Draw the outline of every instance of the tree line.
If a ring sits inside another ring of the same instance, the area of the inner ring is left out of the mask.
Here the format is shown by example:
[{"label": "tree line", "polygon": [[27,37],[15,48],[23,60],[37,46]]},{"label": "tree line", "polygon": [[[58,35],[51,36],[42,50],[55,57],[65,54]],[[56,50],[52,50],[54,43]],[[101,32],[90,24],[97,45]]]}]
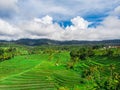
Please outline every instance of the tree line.
[{"label": "tree line", "polygon": [[0,48],[0,61],[8,60],[14,57],[15,55],[16,48],[10,48],[12,47],[8,48]]}]

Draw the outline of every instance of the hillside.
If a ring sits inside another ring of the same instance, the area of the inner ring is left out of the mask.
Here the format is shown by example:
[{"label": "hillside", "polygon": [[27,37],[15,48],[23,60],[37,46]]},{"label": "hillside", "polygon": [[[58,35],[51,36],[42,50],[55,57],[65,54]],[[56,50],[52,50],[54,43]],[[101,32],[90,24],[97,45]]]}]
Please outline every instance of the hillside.
[{"label": "hillside", "polygon": [[[15,57],[9,60],[4,61],[0,63],[0,90],[114,90],[119,90],[119,86],[116,85],[120,83],[116,81],[120,79],[113,79],[112,80],[113,82],[112,83],[110,82],[108,86],[105,86],[107,81],[111,80],[111,74],[110,65],[113,64],[115,68],[113,69],[112,73],[115,74],[116,73],[117,75],[120,71],[119,72],[120,66],[119,68],[120,61],[119,63],[120,58],[118,57],[112,57],[112,58],[105,56],[99,56],[100,53],[102,53],[98,50],[94,52],[96,52],[96,56],[89,58],[86,59],[88,60],[81,60],[75,64],[73,68],[69,68],[70,58],[69,52],[63,51],[59,52],[55,51],[44,53],[34,54],[30,55],[28,54],[19,56],[15,56]],[[113,87],[111,86],[113,85],[116,87]],[[114,78],[114,75],[112,77]],[[111,87],[114,88],[112,89],[111,88]],[[106,88],[108,89],[103,89]],[[57,66],[56,64],[57,62]],[[100,82],[100,86],[99,84]]]}]

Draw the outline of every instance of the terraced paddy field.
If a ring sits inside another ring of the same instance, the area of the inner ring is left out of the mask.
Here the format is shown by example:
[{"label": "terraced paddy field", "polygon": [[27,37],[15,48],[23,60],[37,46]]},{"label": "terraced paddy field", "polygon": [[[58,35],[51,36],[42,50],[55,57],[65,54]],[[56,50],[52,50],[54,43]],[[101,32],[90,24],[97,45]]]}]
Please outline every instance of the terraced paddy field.
[{"label": "terraced paddy field", "polygon": [[[10,60],[6,61],[0,63],[0,90],[56,90],[58,86],[58,81],[61,84],[65,83],[69,85],[71,85],[73,83],[71,79],[73,77],[74,77],[76,82],[78,81],[77,77],[73,76],[71,72],[66,70],[65,69],[64,67],[60,66],[55,66],[55,63],[59,56],[60,55],[55,54],[53,58],[52,57],[52,61],[48,61],[50,56],[46,54],[47,55],[40,54],[42,55],[32,55],[28,56],[28,55],[21,56],[17,56],[14,58]],[[67,55],[59,54],[64,56],[60,59],[64,58],[62,62],[62,59],[60,63],[63,63],[66,56],[67,59],[69,56],[70,55],[65,56]],[[72,75],[68,77],[67,76],[67,74]],[[67,78],[64,80],[64,76]],[[63,75],[61,74],[63,73],[66,75]]]},{"label": "terraced paddy field", "polygon": [[[106,64],[106,62],[102,63],[102,61],[98,60],[95,59],[98,58],[98,57],[88,58],[89,59],[85,61],[81,61],[73,68],[75,69],[68,69],[66,66],[66,65],[70,58],[69,52],[59,52],[61,53],[45,54],[35,54],[29,55],[15,56],[13,59],[4,61],[0,63],[0,90],[97,90],[92,88],[96,85],[92,80],[87,80],[83,78],[82,77],[82,72],[86,69],[92,65],[94,65],[109,66],[112,62],[112,61]],[[114,62],[115,65],[117,65],[117,71],[119,71],[119,58],[116,58]],[[101,60],[107,60],[108,58],[103,57],[101,58],[99,57]],[[89,77],[87,78],[89,79]]]}]

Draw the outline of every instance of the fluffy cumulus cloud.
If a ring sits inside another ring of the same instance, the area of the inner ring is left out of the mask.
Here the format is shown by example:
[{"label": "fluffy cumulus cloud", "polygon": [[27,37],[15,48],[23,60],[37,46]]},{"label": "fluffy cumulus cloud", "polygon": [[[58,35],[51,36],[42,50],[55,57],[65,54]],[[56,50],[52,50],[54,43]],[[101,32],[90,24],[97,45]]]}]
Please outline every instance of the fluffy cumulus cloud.
[{"label": "fluffy cumulus cloud", "polygon": [[0,39],[3,40],[9,40],[21,38],[19,37],[20,35],[21,30],[18,29],[20,28],[18,28],[13,25],[12,25],[9,23],[1,19],[0,20]]},{"label": "fluffy cumulus cloud", "polygon": [[71,22],[72,22],[74,26],[71,26],[71,29],[76,29],[74,30],[79,29],[86,29],[88,27],[89,23],[90,22],[86,21],[81,17],[78,16],[76,17],[72,19],[71,18]]},{"label": "fluffy cumulus cloud", "polygon": [[26,21],[22,23],[20,23],[16,26],[13,25],[3,20],[0,20],[0,39],[6,39],[11,40],[11,39],[28,38],[36,39],[41,38],[45,38],[57,40],[96,40],[113,39],[119,39],[120,37],[120,19],[116,16],[108,16],[98,27],[94,28],[90,28],[87,26],[91,23],[81,18],[83,17],[78,16],[72,19],[71,18],[72,25],[70,26],[65,27],[67,28],[62,28],[59,24],[55,23],[53,23],[53,21],[52,17],[51,17],[47,15],[48,16],[46,16],[42,18],[34,18],[30,21]]},{"label": "fluffy cumulus cloud", "polygon": [[29,36],[27,37],[34,38],[49,38],[53,37],[53,34],[58,33],[61,31],[62,31],[62,29],[57,23],[53,23],[52,17],[48,16],[46,16],[40,19],[41,18],[34,18],[33,20],[24,22],[24,23],[19,24],[19,27],[20,29],[25,31],[25,33]]},{"label": "fluffy cumulus cloud", "polygon": [[[45,0],[10,0],[9,3],[5,0],[1,0],[0,3],[0,13],[2,9],[2,11],[9,10],[17,10],[17,13],[14,20],[13,18],[8,19],[2,18],[0,15],[0,39],[3,40],[15,40],[23,38],[29,38],[34,39],[45,38],[57,40],[96,40],[115,39],[120,39],[120,8],[119,4],[116,8],[110,7],[104,8],[107,6],[111,6],[112,3],[114,5],[112,6],[116,6],[119,3],[118,0],[109,0],[109,2],[104,1],[104,3],[103,4],[103,0],[89,0],[90,2],[94,2],[94,6],[85,1],[87,0],[81,1],[83,0],[73,0],[66,2],[62,3],[63,1],[64,0],[60,0],[59,3],[54,0],[46,0],[46,2],[45,4]],[[95,22],[91,22],[87,20],[82,17],[80,17],[86,13],[95,13],[107,11],[108,9],[108,16],[103,19],[98,26],[94,27],[90,27],[88,26]],[[56,21],[55,23],[56,17],[58,20],[57,16],[61,16],[62,20],[64,20],[64,15],[66,19],[67,18],[74,17],[69,21],[73,24],[66,26],[68,27],[61,27]],[[78,4],[82,3],[81,6]],[[75,10],[71,10],[71,8],[73,9]],[[97,5],[100,4],[100,6]],[[89,9],[88,7],[89,5]],[[23,8],[24,6],[24,10]]]}]

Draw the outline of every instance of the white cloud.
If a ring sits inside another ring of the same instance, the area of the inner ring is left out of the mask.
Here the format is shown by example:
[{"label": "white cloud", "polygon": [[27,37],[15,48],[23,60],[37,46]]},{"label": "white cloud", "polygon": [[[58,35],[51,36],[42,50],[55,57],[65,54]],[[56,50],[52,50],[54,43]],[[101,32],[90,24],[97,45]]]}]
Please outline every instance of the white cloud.
[{"label": "white cloud", "polygon": [[87,28],[90,23],[82,18],[83,17],[76,16],[78,17],[76,17],[72,19],[71,20],[72,24],[73,22],[73,26],[71,26],[71,29],[74,29],[72,30],[77,29],[87,29]]},{"label": "white cloud", "polygon": [[120,15],[120,6],[117,7],[117,9],[116,7],[114,12],[118,15]]},{"label": "white cloud", "polygon": [[0,0],[0,9],[13,9],[17,8],[17,5],[16,5],[18,1],[19,0]]},{"label": "white cloud", "polygon": [[[105,19],[102,23],[103,28],[112,29],[119,29],[120,27],[120,19],[116,16],[109,16],[106,18]],[[99,25],[99,27],[100,27],[100,26]]]},{"label": "white cloud", "polygon": [[34,18],[34,21],[39,23],[48,24],[52,24],[53,22],[53,21],[52,17],[51,17],[47,15],[48,16],[43,17],[42,19],[36,18]]},{"label": "white cloud", "polygon": [[22,31],[17,27],[9,23],[8,22],[1,19],[0,20],[0,39],[9,40],[22,38],[19,36],[23,35],[21,33]]},{"label": "white cloud", "polygon": [[[54,3],[54,0],[45,0],[47,1],[43,0],[20,0],[22,1],[18,1],[21,3],[18,3],[19,11],[19,16],[23,18],[27,18],[40,17],[47,15],[47,14],[50,15],[54,16],[59,15],[63,15],[67,13],[68,11],[68,10],[60,5],[56,5],[57,2],[55,1]],[[24,16],[28,15],[27,16],[27,17]]]},{"label": "white cloud", "polygon": [[117,6],[120,4],[119,0],[108,0],[110,1],[106,0],[88,0],[90,1],[86,0],[58,0],[60,1],[56,0],[19,0],[18,6],[19,8],[19,12],[18,16],[23,17],[21,18],[26,18],[41,17],[47,15],[49,15],[53,17],[55,21],[56,20],[67,20],[73,17],[78,16],[87,16],[88,14],[92,15],[90,14],[97,14],[95,13],[101,14],[101,13],[106,15],[107,14]]},{"label": "white cloud", "polygon": [[[88,0],[90,1],[86,0],[53,0],[0,0],[0,17],[5,18],[9,17],[11,22],[13,19],[17,21],[15,22],[18,22],[22,20],[28,20],[35,17],[40,17],[40,18],[46,15],[49,15],[53,17],[55,21],[68,20],[69,20],[74,17],[79,16],[86,17],[90,15],[94,15],[99,14],[104,17],[104,15],[109,15],[107,14],[117,6],[120,5],[120,1],[118,0]],[[119,11],[119,7],[116,11],[117,12]],[[12,16],[12,20],[11,18]]]},{"label": "white cloud", "polygon": [[0,20],[0,34],[4,34],[3,35],[5,34],[10,35],[14,35],[15,34],[14,30],[16,29],[7,22],[1,19]]},{"label": "white cloud", "polygon": [[112,17],[113,16],[117,16],[120,17],[120,6],[118,6],[114,9],[115,10],[111,12]]},{"label": "white cloud", "polygon": [[21,22],[20,24],[16,25],[16,26],[9,23],[1,19],[0,22],[0,39],[8,39],[8,40],[12,39],[29,38],[36,39],[41,38],[45,38],[57,40],[97,40],[114,39],[120,39],[120,29],[119,31],[120,25],[120,19],[116,16],[108,16],[98,27],[94,28],[90,28],[87,26],[91,23],[86,20],[85,21],[82,17],[78,16],[70,20],[74,24],[70,26],[68,26],[65,28],[60,27],[59,24],[55,23],[53,23],[53,18],[47,15],[48,16],[46,16],[42,18],[34,18],[30,21]]},{"label": "white cloud", "polygon": [[[24,23],[19,24],[19,28],[22,30],[24,30],[24,31],[29,37],[30,38],[52,38],[55,33],[58,34],[60,34],[58,33],[64,30],[56,23],[53,23],[52,17],[48,16],[46,16],[40,19],[41,18],[34,18],[33,20],[24,22]],[[28,38],[27,36],[26,38]]]}]

